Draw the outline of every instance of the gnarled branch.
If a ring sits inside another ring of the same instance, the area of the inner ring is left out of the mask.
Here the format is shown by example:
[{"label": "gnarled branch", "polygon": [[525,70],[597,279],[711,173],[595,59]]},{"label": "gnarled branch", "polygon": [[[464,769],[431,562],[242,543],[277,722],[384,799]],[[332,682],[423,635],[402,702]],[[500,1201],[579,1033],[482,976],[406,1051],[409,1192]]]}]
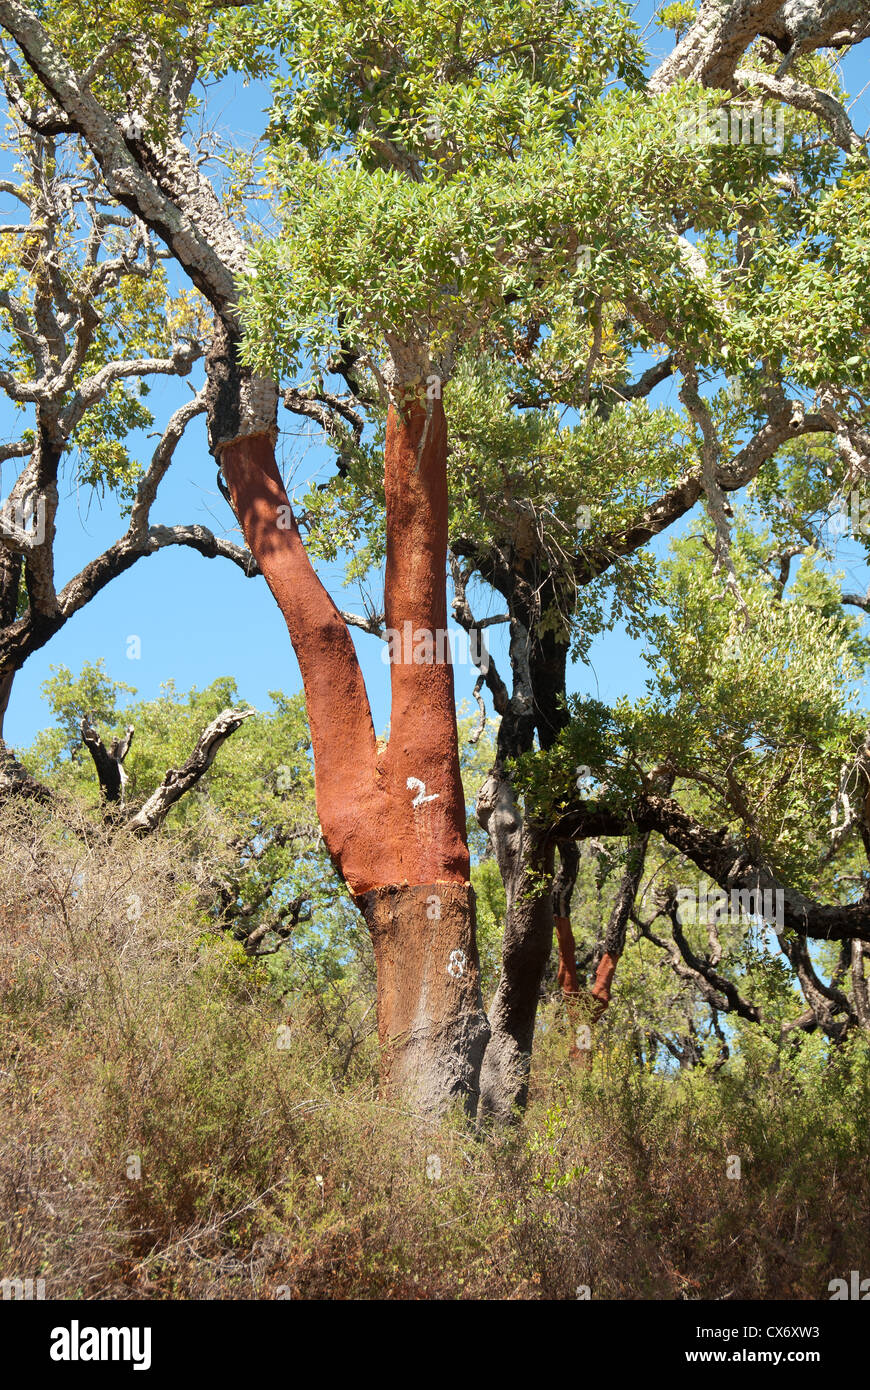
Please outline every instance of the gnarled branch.
[{"label": "gnarled branch", "polygon": [[168,770],[161,783],[127,824],[129,829],[140,836],[153,832],[162,823],[169,811],[200,779],[212,764],[219,748],[227,738],[239,728],[244,721],[256,713],[254,709],[243,710],[228,708],[223,711],[206,728],[200,736],[192,753],[182,767]]}]

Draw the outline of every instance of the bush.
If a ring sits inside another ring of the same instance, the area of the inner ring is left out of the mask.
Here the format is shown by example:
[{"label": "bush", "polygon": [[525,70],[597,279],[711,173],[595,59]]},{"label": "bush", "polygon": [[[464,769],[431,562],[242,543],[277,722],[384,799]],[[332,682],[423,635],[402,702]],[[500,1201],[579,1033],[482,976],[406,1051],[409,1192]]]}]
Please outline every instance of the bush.
[{"label": "bush", "polygon": [[137,842],[121,831],[97,830],[70,806],[63,814],[4,808],[0,832],[0,1274],[44,1278],[49,1298],[575,1298],[587,1285],[593,1298],[825,1298],[829,1279],[865,1266],[870,1194],[870,1053],[861,1038],[838,1050],[809,1037],[781,1057],[759,1038],[721,1069],[660,1074],[641,1068],[617,1015],[598,1031],[592,1065],[580,1071],[569,1062],[568,1022],[558,1004],[543,1008],[528,1115],[506,1136],[480,1138],[453,1116],[436,1126],[377,1099],[377,1055],[365,975],[282,997],[274,974],[210,928],[207,895],[186,862],[182,835]]}]

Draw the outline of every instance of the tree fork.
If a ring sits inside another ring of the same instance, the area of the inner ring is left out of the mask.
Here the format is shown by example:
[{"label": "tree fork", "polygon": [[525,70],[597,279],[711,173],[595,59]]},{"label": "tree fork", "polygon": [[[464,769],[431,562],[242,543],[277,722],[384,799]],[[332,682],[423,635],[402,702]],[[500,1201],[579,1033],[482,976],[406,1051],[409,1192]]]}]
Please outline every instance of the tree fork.
[{"label": "tree fork", "polygon": [[410,401],[389,407],[385,456],[387,535],[385,610],[387,626],[402,634],[410,624],[412,651],[402,641],[391,665],[391,732],[387,749],[379,754],[366,689],[348,627],[312,567],[276,465],[272,396],[239,362],[238,341],[232,330],[219,322],[209,357],[209,426],[211,443],[248,545],[284,617],[301,670],[314,750],[316,805],[327,849],[368,924],[376,952],[383,1091],[399,1092],[429,1112],[459,1096],[472,1114],[476,1107],[480,1064],[489,1033],[480,995],[475,916],[457,740],[452,670],[447,643],[446,572],[447,527],[446,426],[441,400],[422,402],[412,386]]},{"label": "tree fork", "polygon": [[253,404],[252,375],[238,363],[238,339],[219,320],[209,357],[209,428],[212,450],[219,463],[247,543],[286,622],[303,678],[315,763],[317,809],[326,844],[338,870],[353,892],[365,891],[376,883],[370,860],[376,742],[367,694],[349,630],[311,565],[277,467],[275,451],[277,395]]}]

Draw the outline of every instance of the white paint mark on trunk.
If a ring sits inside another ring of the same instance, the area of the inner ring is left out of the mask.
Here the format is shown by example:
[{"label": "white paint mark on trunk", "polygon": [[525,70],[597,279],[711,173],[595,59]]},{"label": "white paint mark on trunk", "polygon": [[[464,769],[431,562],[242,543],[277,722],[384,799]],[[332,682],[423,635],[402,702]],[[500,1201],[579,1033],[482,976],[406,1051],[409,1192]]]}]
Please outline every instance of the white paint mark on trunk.
[{"label": "white paint mark on trunk", "polygon": [[406,784],[408,789],[412,790],[417,789],[417,794],[413,800],[412,805],[415,809],[424,803],[433,801],[439,797],[438,793],[426,795],[425,783],[419,779],[414,777],[408,777]]}]

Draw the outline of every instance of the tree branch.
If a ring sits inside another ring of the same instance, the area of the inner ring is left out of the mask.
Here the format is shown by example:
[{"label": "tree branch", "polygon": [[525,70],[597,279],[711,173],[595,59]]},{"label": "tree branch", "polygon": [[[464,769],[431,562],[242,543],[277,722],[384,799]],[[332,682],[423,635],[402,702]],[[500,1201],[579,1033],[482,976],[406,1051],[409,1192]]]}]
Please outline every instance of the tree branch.
[{"label": "tree branch", "polygon": [[114,738],[108,750],[101,737],[87,715],[81,719],[80,727],[83,744],[88,748],[95,766],[103,798],[106,802],[124,805],[124,787],[128,779],[122,764],[131,746],[134,730],[132,726],[128,726],[123,739]]},{"label": "tree branch", "polygon": [[725,90],[733,90],[736,70],[742,56],[758,36],[773,39],[786,58],[780,69],[780,74],[796,54],[824,47],[844,47],[870,37],[870,21],[864,0],[781,0],[703,0],[694,24],[650,78],[647,89],[654,94],[666,91],[681,79]]},{"label": "tree branch", "polygon": [[181,768],[168,770],[160,785],[128,823],[128,828],[135,834],[141,836],[151,833],[159,827],[172,807],[198,782],[211,765],[219,748],[228,737],[238,729],[245,720],[257,713],[254,709],[242,710],[228,708],[223,711],[203,731],[190,757]]},{"label": "tree branch", "polygon": [[831,905],[819,903],[780,881],[763,861],[759,852],[733,842],[725,830],[711,831],[697,823],[671,798],[650,794],[623,812],[601,803],[579,802],[563,812],[551,828],[551,839],[621,836],[647,830],[655,831],[687,857],[727,892],[747,895],[746,901],[754,904],[756,913],[775,903],[777,929],[821,940],[839,940],[854,938],[870,942],[870,903]]},{"label": "tree branch", "polygon": [[754,86],[760,88],[771,96],[797,109],[813,113],[830,130],[836,144],[847,153],[860,152],[867,156],[866,146],[854,129],[846,111],[833,95],[788,77],[777,78],[767,72],[746,68],[739,68],[734,77],[746,88]]}]

